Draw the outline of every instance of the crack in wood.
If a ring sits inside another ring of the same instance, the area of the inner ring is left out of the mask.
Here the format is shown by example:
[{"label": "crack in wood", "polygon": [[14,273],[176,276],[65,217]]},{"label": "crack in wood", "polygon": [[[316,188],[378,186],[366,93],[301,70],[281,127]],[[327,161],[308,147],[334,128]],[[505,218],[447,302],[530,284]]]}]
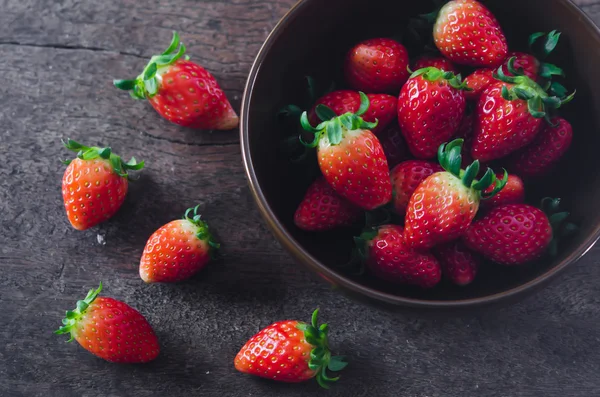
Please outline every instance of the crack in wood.
[{"label": "crack in wood", "polygon": [[138,54],[131,53],[123,51],[113,50],[97,47],[92,47],[76,45],[59,44],[53,43],[42,44],[30,43],[24,43],[16,41],[1,41],[0,45],[23,46],[24,47],[47,48],[70,50],[77,50],[99,52],[108,52],[117,54],[125,56],[129,56],[147,60],[148,57],[143,56]]},{"label": "crack in wood", "polygon": [[209,146],[220,147],[239,145],[239,141],[228,142],[214,143],[200,143],[188,142],[181,140],[172,138],[164,137],[159,137],[148,133],[144,131],[140,131],[141,135],[149,138],[168,142],[176,144],[187,145],[185,146],[205,147]]}]

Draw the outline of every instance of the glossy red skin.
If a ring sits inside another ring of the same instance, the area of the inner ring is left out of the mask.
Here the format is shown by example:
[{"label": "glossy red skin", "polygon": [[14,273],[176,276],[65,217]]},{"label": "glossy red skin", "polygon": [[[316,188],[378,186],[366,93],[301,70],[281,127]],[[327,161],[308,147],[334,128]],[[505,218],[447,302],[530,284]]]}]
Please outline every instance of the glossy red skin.
[{"label": "glossy red skin", "polygon": [[[519,204],[525,202],[525,186],[521,178],[517,175],[509,174],[507,183],[503,189],[490,199],[484,200],[481,201],[481,207],[487,210],[496,207],[511,204]],[[502,180],[504,176],[504,172],[496,174],[497,180]],[[495,183],[484,192],[491,193],[495,187]]]},{"label": "glossy red skin", "polygon": [[436,46],[443,55],[456,64],[477,67],[490,67],[499,66],[507,56],[508,50],[506,39],[499,23],[490,11],[478,1],[472,0],[452,0],[441,9],[434,27],[433,35]]},{"label": "glossy red skin", "polygon": [[74,228],[78,230],[85,230],[109,219],[116,214],[124,202],[128,189],[128,178],[116,174],[108,160],[101,159],[83,160],[76,158],[69,165],[65,171],[62,181],[62,195],[67,217]]},{"label": "glossy red skin", "polygon": [[483,255],[494,262],[505,265],[521,265],[537,259],[543,255],[549,247],[553,234],[550,223],[544,212],[537,208],[526,204],[512,204],[494,208],[483,218],[473,223],[465,233],[463,240],[468,248]]},{"label": "glossy red skin", "polygon": [[[349,112],[356,113],[360,107],[360,95],[357,91],[347,90],[342,90],[329,93],[319,99],[308,113],[310,123],[315,127],[321,122],[315,111],[317,105],[322,104],[327,106],[333,110],[338,116]],[[385,129],[396,116],[397,112],[397,99],[393,96],[385,94],[366,94],[370,102],[369,110],[361,117],[368,122],[373,122],[378,121],[378,125],[373,130],[374,134]]]},{"label": "glossy red skin", "polygon": [[501,92],[504,85],[510,88],[510,84],[499,82],[493,84],[484,91],[478,103],[475,130],[471,154],[473,158],[485,163],[497,159],[502,158],[528,145],[534,140],[540,129],[543,119],[534,118],[528,111],[527,102],[519,99],[508,101],[502,98]]},{"label": "glossy red skin", "polygon": [[348,131],[344,129],[342,141],[337,145],[331,145],[326,135],[320,139],[317,151],[318,160],[321,171],[327,181],[339,195],[365,210],[371,210],[387,204],[392,199],[392,191],[387,160],[384,154],[383,148],[377,137],[371,131],[365,130]]},{"label": "glossy red skin", "polygon": [[104,297],[98,297],[88,307],[72,329],[72,335],[81,346],[93,354],[108,361],[118,363],[142,363],[152,361],[158,356],[160,349],[158,340],[152,328],[145,318],[137,311],[126,304],[112,298]]},{"label": "glossy red skin", "polygon": [[300,382],[313,378],[317,373],[308,367],[313,346],[306,342],[303,332],[298,329],[299,322],[290,320],[277,322],[265,328],[252,337],[241,349],[234,359],[235,368],[240,372],[277,381],[293,383]]},{"label": "glossy red skin", "polygon": [[572,125],[566,120],[559,117],[554,117],[551,121],[559,126],[553,127],[546,123],[543,124],[539,134],[531,144],[511,157],[508,166],[511,171],[525,178],[530,178],[543,176],[553,169],[553,168],[570,148],[573,137]]},{"label": "glossy red skin", "polygon": [[454,88],[444,79],[433,82],[427,80],[421,75],[408,80],[400,92],[398,103],[398,121],[410,151],[418,159],[431,159],[436,157],[439,146],[448,141],[456,134],[464,115],[466,107],[466,100],[463,91]]},{"label": "glossy red skin", "polygon": [[498,81],[493,77],[494,69],[478,69],[464,79],[464,83],[472,90],[470,91],[465,91],[465,96],[468,100],[477,102],[481,96],[482,93],[493,83]]},{"label": "glossy red skin", "polygon": [[398,126],[396,122],[392,122],[382,131],[377,132],[376,134],[382,146],[388,162],[388,167],[392,168],[406,159],[408,155],[408,151],[407,146],[399,126]]},{"label": "glossy red skin", "polygon": [[523,74],[535,81],[537,80],[540,66],[540,63],[537,58],[530,54],[519,52],[510,52],[507,56],[507,58],[503,66],[503,70],[504,74],[510,76],[514,75],[508,71],[508,62],[510,58],[515,57],[514,68],[518,71],[519,69],[523,69]]},{"label": "glossy red skin", "polygon": [[352,48],[347,54],[344,66],[345,77],[349,85],[356,90],[368,93],[397,93],[408,78],[409,57],[406,48],[396,41],[388,38],[377,38],[363,41]]},{"label": "glossy red skin", "polygon": [[142,279],[147,283],[158,282],[178,282],[189,278],[205,267],[210,260],[210,247],[207,242],[196,237],[199,231],[198,226],[187,220],[182,219],[169,222],[153,233],[146,243],[140,262],[139,272]]},{"label": "glossy red skin", "polygon": [[166,119],[176,124],[186,127],[209,130],[227,130],[235,128],[239,123],[239,119],[226,96],[214,77],[205,69],[190,61],[180,60],[165,68],[161,69],[156,73],[161,77],[158,93],[148,100],[159,114]]},{"label": "glossy red skin", "polygon": [[458,178],[447,172],[440,172],[430,176],[419,185],[410,198],[405,217],[405,241],[411,247],[418,250],[429,249],[439,244],[452,241],[460,237],[472,222],[479,208],[479,195],[475,190],[466,188]]},{"label": "glossy red skin", "polygon": [[465,286],[473,282],[478,272],[480,265],[480,260],[478,256],[467,248],[459,239],[436,247],[434,252],[440,263],[444,276],[453,283],[459,286]]},{"label": "glossy red skin", "polygon": [[442,172],[443,168],[437,163],[421,160],[408,160],[397,165],[391,172],[391,176],[393,191],[393,204],[395,212],[402,216],[405,215],[410,198],[421,182],[431,175],[437,172]]},{"label": "glossy red skin", "polygon": [[441,281],[441,267],[435,256],[429,253],[413,251],[404,243],[403,227],[395,225],[386,225],[379,228],[377,236],[367,243],[368,247],[368,254],[367,265],[370,271],[377,277],[386,281],[401,284],[417,285],[423,288],[432,288]]},{"label": "glossy red skin", "polygon": [[309,187],[302,201],[295,212],[294,221],[297,227],[306,231],[325,231],[343,227],[350,226],[360,219],[362,212],[358,207],[338,195],[328,183],[323,178],[319,178]]},{"label": "glossy red skin", "polygon": [[460,70],[449,60],[443,57],[439,56],[439,57],[424,55],[415,60],[412,70],[416,71],[420,69],[430,67],[434,67],[447,72],[452,72],[456,75],[460,74]]}]

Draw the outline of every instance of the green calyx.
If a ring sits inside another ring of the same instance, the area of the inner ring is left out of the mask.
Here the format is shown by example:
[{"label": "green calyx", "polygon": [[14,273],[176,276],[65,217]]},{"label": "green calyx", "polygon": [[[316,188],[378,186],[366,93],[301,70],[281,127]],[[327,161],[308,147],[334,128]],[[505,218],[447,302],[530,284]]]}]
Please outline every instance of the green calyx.
[{"label": "green calyx", "polygon": [[210,248],[210,254],[213,259],[217,258],[217,254],[220,247],[220,244],[214,240],[212,233],[210,231],[208,223],[202,220],[202,216],[198,212],[200,205],[195,206],[197,207],[189,208],[187,209],[182,219],[184,219],[198,227],[198,231],[195,236],[199,239],[207,242]]},{"label": "green calyx", "polygon": [[[504,169],[504,176],[502,180],[498,180],[492,169],[488,168],[484,175],[480,180],[475,180],[480,170],[480,164],[479,159],[475,161],[464,170],[461,169],[462,157],[461,153],[464,139],[457,139],[449,143],[445,143],[440,146],[438,150],[438,160],[443,169],[454,176],[460,179],[463,185],[468,188],[476,190],[479,194],[480,198],[484,200],[490,199],[500,192],[506,186],[508,179],[508,173]],[[495,186],[490,192],[486,192],[491,186]]]},{"label": "green calyx", "polygon": [[[547,91],[552,88],[552,84],[545,89],[528,77],[522,74],[522,70],[516,70],[514,64],[517,57],[511,57],[508,63],[508,70],[516,76],[507,76],[503,71],[503,66],[499,67],[496,73],[494,73],[494,78],[503,82],[511,84],[511,87],[503,86],[502,91],[502,97],[506,100],[510,101],[515,100],[523,100],[527,102],[529,113],[536,118],[545,118],[550,124],[551,113],[569,102],[574,98],[575,92],[567,96],[564,91],[562,96],[550,96]],[[554,84],[554,88],[559,86],[563,88],[560,84]],[[557,92],[553,90],[550,92]]]},{"label": "green calyx", "polygon": [[461,75],[456,75],[452,72],[447,72],[439,69],[435,67],[426,67],[416,71],[411,74],[410,78],[414,78],[420,76],[426,80],[431,82],[435,82],[441,80],[446,80],[450,86],[458,90],[471,91],[473,90],[465,84],[465,83],[461,81]]},{"label": "green calyx", "polygon": [[555,65],[543,62],[541,61],[549,56],[551,52],[555,49],[560,39],[561,33],[556,30],[554,30],[548,33],[542,32],[533,33],[529,38],[529,46],[531,51],[536,57],[540,61],[539,76],[545,79],[550,79],[554,76],[565,76],[564,72],[562,69]]},{"label": "green calyx", "polygon": [[552,256],[556,256],[558,252],[558,245],[561,240],[574,234],[578,231],[578,227],[574,223],[566,221],[571,214],[568,212],[560,211],[561,198],[553,198],[547,197],[541,200],[541,208],[547,216],[551,225],[553,232],[553,237],[547,252]]},{"label": "green calyx", "polygon": [[315,110],[317,115],[322,121],[316,128],[311,125],[308,119],[308,115],[306,111],[302,113],[300,120],[302,127],[307,131],[313,133],[314,139],[310,143],[303,140],[301,135],[300,140],[305,146],[313,148],[317,146],[321,138],[326,135],[332,145],[338,145],[342,140],[344,135],[344,131],[352,131],[360,129],[367,129],[371,130],[377,126],[378,120],[372,123],[364,121],[361,116],[365,114],[369,108],[370,102],[366,94],[359,92],[361,100],[360,107],[356,113],[348,112],[338,117],[333,110],[326,106],[321,104],[317,106]]},{"label": "green calyx", "polygon": [[[133,156],[128,162],[124,162],[119,156],[113,153],[110,147],[103,148],[97,147],[88,147],[70,139],[67,139],[67,142],[63,141],[63,145],[68,149],[77,153],[77,158],[84,160],[104,159],[109,161],[112,167],[114,172],[123,177],[129,178],[127,171],[129,170],[133,170],[137,171],[143,169],[144,165],[144,161],[138,162]],[[66,160],[62,162],[68,166],[72,160]]]},{"label": "green calyx", "polygon": [[317,308],[312,315],[311,323],[298,323],[297,328],[304,333],[306,341],[314,347],[310,354],[310,360],[308,365],[311,370],[316,372],[316,378],[319,385],[328,390],[330,385],[338,380],[339,377],[330,378],[327,374],[327,370],[335,372],[340,371],[346,367],[347,363],[343,356],[332,356],[329,348],[328,339],[328,331],[329,329],[327,324],[318,325],[317,319],[319,310]]},{"label": "green calyx", "polygon": [[[130,92],[131,97],[135,99],[141,99],[152,98],[158,91],[160,84],[160,76],[157,72],[162,68],[168,67],[184,56],[186,49],[184,44],[180,42],[180,37],[178,33],[174,31],[172,40],[169,46],[162,54],[152,56],[142,73],[134,79],[130,80],[113,80],[113,84],[118,88]],[[186,55],[184,59],[189,59]]]},{"label": "green calyx", "polygon": [[91,304],[98,296],[102,289],[102,285],[101,281],[99,287],[96,289],[91,289],[83,300],[77,301],[76,307],[74,310],[70,310],[66,311],[65,318],[62,319],[62,326],[57,330],[53,332],[56,334],[70,334],[70,339],[67,341],[70,342],[74,339],[74,327],[84,314],[87,309]]}]

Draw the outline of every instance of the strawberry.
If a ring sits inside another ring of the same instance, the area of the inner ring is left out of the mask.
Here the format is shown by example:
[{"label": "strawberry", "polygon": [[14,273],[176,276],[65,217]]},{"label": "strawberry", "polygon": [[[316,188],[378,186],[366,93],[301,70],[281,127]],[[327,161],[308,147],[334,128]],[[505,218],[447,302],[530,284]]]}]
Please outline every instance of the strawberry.
[{"label": "strawberry", "polygon": [[[529,44],[531,53],[517,52],[510,52],[503,66],[504,75],[515,76],[524,75],[535,81],[540,77],[548,80],[553,78],[553,76],[565,76],[562,69],[552,64],[542,62],[557,46],[561,33],[555,30],[548,33],[539,32],[531,35],[529,39]],[[514,58],[512,65],[509,61]]]},{"label": "strawberry", "polygon": [[392,168],[407,158],[407,152],[406,143],[397,122],[390,123],[383,131],[376,132],[376,134],[382,146],[387,159],[389,168]]},{"label": "strawberry", "polygon": [[[405,217],[405,231],[404,236],[408,245],[415,249],[429,249],[439,244],[458,239],[470,225],[478,211],[481,198],[487,199],[500,192],[506,183],[507,175],[501,181],[497,181],[494,172],[489,168],[479,182],[474,180],[479,171],[479,164],[478,160],[461,172],[461,152],[463,140],[457,139],[448,144],[444,144],[440,147],[438,158],[445,171],[433,174],[427,178],[419,185],[410,198]],[[483,193],[495,181],[496,185],[492,193]]]},{"label": "strawberry", "polygon": [[535,140],[528,146],[519,152],[514,154],[509,160],[509,169],[525,178],[538,177],[548,173],[553,167],[562,157],[570,147],[573,135],[571,124],[566,120],[560,117],[556,117],[551,120],[551,124],[544,125]]},{"label": "strawberry", "polygon": [[470,154],[472,145],[473,132],[474,128],[475,116],[473,113],[465,113],[457,134],[454,136],[457,138],[462,138],[464,141],[463,145],[462,162],[462,167],[465,168],[469,165],[474,161]]},{"label": "strawberry", "polygon": [[508,48],[506,39],[499,23],[491,12],[477,0],[452,0],[443,6],[439,12],[434,26],[433,35],[436,46],[445,57],[457,64],[478,67],[494,67],[500,65],[507,56]]},{"label": "strawberry", "polygon": [[411,196],[421,182],[431,175],[438,172],[442,172],[443,168],[439,164],[432,162],[420,160],[411,160],[400,163],[391,172],[391,177],[393,189],[393,204],[395,212],[402,216],[404,216]]},{"label": "strawberry", "polygon": [[178,282],[189,278],[204,268],[219,248],[219,244],[215,242],[207,224],[198,213],[198,206],[194,208],[189,208],[182,219],[172,221],[162,226],[150,236],[144,249],[140,262],[139,272],[140,276],[146,283],[163,282]]},{"label": "strawberry", "polygon": [[355,241],[360,255],[366,263],[368,268],[377,278],[394,283],[414,285],[424,288],[431,288],[438,284],[441,278],[441,271],[440,264],[432,254],[425,252],[416,252],[409,248],[405,241],[403,227],[395,225],[386,225],[363,232]]},{"label": "strawberry", "polygon": [[464,92],[467,99],[473,101],[477,102],[481,96],[485,89],[486,89],[492,84],[498,81],[493,77],[494,73],[494,69],[476,69],[471,75],[467,76],[464,80],[464,84],[468,86],[472,90]]},{"label": "strawberry", "polygon": [[117,88],[128,91],[134,99],[148,99],[153,108],[163,117],[169,121],[182,126],[198,129],[217,130],[229,130],[238,126],[240,120],[223,91],[212,74],[198,64],[188,60],[188,56],[184,57],[185,51],[185,46],[179,42],[179,36],[175,31],[171,44],[162,54],[153,56],[141,74],[133,80],[114,80],[114,84]]},{"label": "strawberry", "polygon": [[451,72],[456,75],[460,74],[460,70],[449,60],[441,56],[426,55],[422,55],[414,61],[413,66],[413,70],[418,70],[429,67],[434,67],[443,71],[447,72]]},{"label": "strawberry", "polygon": [[319,177],[308,189],[302,201],[298,207],[295,214],[294,219],[296,226],[305,231],[324,231],[346,226],[350,226],[356,222],[360,217],[362,213],[361,209],[337,194],[324,178]]},{"label": "strawberry", "polygon": [[465,86],[461,84],[460,79],[450,72],[444,72],[436,68],[426,68],[415,71],[401,90],[398,100],[398,121],[411,153],[416,157],[422,159],[434,158],[440,145],[454,136],[460,125],[465,112],[466,102],[463,90]]},{"label": "strawberry", "polygon": [[328,389],[333,382],[337,381],[340,377],[330,378],[327,374],[327,370],[337,372],[346,367],[345,358],[340,356],[332,356],[329,348],[327,324],[318,325],[317,321],[318,309],[313,312],[311,324],[293,320],[275,322],[260,331],[255,335],[244,345],[236,356],[234,362],[235,368],[240,372],[282,382],[296,383],[315,378],[322,387]]},{"label": "strawberry", "polygon": [[527,204],[510,204],[494,208],[484,217],[472,224],[463,236],[463,240],[469,248],[483,255],[494,262],[505,265],[519,265],[539,259],[547,250],[552,254],[556,254],[557,239],[561,232],[567,229],[561,229],[561,223],[570,215],[564,212],[557,213],[559,200],[545,199],[544,204],[550,201],[548,210],[550,217],[540,209]]},{"label": "strawberry", "polygon": [[98,296],[102,289],[101,282],[99,288],[90,290],[84,300],[77,301],[76,309],[66,311],[66,316],[62,321],[63,325],[54,333],[59,334],[70,334],[69,342],[74,339],[84,348],[96,356],[108,361],[118,363],[144,363],[154,360],[158,355],[160,350],[158,340],[151,326],[139,312],[122,302],[112,298]]},{"label": "strawberry", "polygon": [[135,157],[125,164],[120,157],[111,152],[111,148],[87,147],[69,139],[64,144],[67,149],[77,152],[77,158],[64,163],[68,165],[62,178],[62,195],[67,216],[72,226],[78,230],[85,230],[113,217],[124,202],[128,189],[128,170],[139,170],[143,168],[144,162],[137,163]]},{"label": "strawberry", "polygon": [[434,251],[436,256],[439,260],[444,275],[453,283],[460,286],[465,286],[473,282],[477,274],[480,264],[480,260],[478,256],[467,248],[459,239],[455,241],[437,246]]},{"label": "strawberry", "polygon": [[[511,76],[520,75],[524,75],[535,81],[537,79],[540,67],[540,63],[536,57],[530,54],[521,52],[509,52],[507,62],[503,66],[503,70],[506,75]],[[515,58],[514,63],[514,69],[517,70],[517,73],[513,73],[509,70],[508,65],[508,59],[512,59],[510,58]]]},{"label": "strawberry", "polygon": [[391,199],[392,191],[387,160],[380,142],[370,130],[378,124],[364,121],[361,117],[369,109],[369,98],[361,92],[361,106],[356,113],[349,112],[337,117],[333,110],[323,105],[317,105],[316,112],[323,121],[315,128],[310,125],[306,111],[301,115],[301,124],[305,130],[314,134],[314,140],[309,143],[303,142],[309,147],[317,147],[318,162],[323,175],[327,181],[338,194],[363,209],[371,210],[387,204]]},{"label": "strawberry", "polygon": [[[316,107],[321,104],[330,108],[339,116],[349,112],[356,113],[360,107],[361,101],[360,95],[357,91],[347,90],[340,90],[329,93],[318,99],[313,107],[309,112],[309,118],[311,125],[315,127],[321,122],[316,113]],[[396,108],[398,99],[390,95],[382,94],[367,94],[370,104],[369,110],[363,116],[364,120],[370,122],[378,121],[378,125],[373,130],[374,134],[385,129],[396,116],[397,112]]]},{"label": "strawberry", "polygon": [[346,79],[351,87],[357,90],[373,93],[387,92],[388,93],[397,93],[408,78],[409,57],[406,48],[401,44],[394,40],[386,38],[376,38],[363,41],[354,46],[348,53],[344,65],[344,70]]},{"label": "strawberry", "polygon": [[542,87],[526,76],[511,77],[505,75],[501,66],[497,72],[497,78],[501,80],[488,87],[482,94],[478,104],[475,130],[471,154],[473,158],[486,162],[504,157],[528,145],[534,140],[540,129],[542,122],[542,118],[550,119],[549,113],[567,103],[573,99],[574,93],[565,98],[550,96]]},{"label": "strawberry", "polygon": [[[525,202],[525,187],[521,178],[513,174],[509,174],[505,187],[493,197],[487,200],[482,201],[482,208],[489,209],[503,205],[514,204],[519,204]],[[493,183],[484,193],[490,194],[496,186]],[[499,173],[496,175],[497,179],[502,179],[503,175]]]}]

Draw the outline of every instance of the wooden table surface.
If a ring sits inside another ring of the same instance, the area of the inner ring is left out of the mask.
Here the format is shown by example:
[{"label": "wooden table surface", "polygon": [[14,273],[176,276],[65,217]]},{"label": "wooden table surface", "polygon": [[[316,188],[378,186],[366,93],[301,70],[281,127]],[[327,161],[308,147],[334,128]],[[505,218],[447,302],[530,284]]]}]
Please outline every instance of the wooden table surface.
[{"label": "wooden table surface", "polygon": [[[236,373],[232,358],[247,338],[276,319],[307,319],[314,308],[321,307],[322,319],[330,324],[332,344],[336,352],[349,356],[351,364],[328,396],[499,396],[575,396],[588,397],[600,394],[600,339],[598,332],[600,305],[600,250],[596,248],[546,289],[513,306],[456,316],[433,316],[369,307],[344,297],[292,261],[266,229],[251,198],[243,170],[237,131],[208,133],[181,129],[161,120],[147,103],[135,102],[112,86],[111,79],[135,77],[150,56],[167,45],[173,29],[179,30],[191,56],[215,74],[237,110],[250,65],[266,35],[295,0],[171,0],[149,1],[123,0],[1,0],[0,5],[0,101],[0,214],[0,396],[302,396],[321,392],[315,382],[299,385],[277,384]],[[126,204],[113,220],[89,231],[77,232],[67,223],[59,187],[64,168],[59,160],[69,156],[59,139],[68,137],[90,144],[109,144],[120,154],[146,160],[148,165],[139,181],[132,185]],[[161,356],[149,365],[120,366],[97,359],[63,336],[53,335],[65,311],[102,279],[106,295],[121,299],[140,310],[153,326],[162,344]],[[138,263],[145,241],[155,229],[197,203],[222,239],[225,258],[189,282],[175,285],[145,285],[138,277]],[[600,0],[578,0],[579,4],[600,23]]]}]

